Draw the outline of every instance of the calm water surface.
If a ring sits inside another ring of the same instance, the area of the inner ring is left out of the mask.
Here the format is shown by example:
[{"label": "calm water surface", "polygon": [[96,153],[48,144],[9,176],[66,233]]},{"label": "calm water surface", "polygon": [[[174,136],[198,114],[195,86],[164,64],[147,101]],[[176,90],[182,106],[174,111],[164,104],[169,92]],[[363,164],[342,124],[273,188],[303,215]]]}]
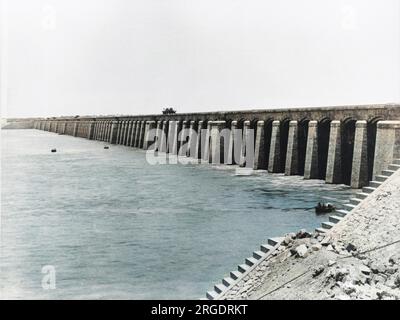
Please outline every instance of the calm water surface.
[{"label": "calm water surface", "polygon": [[[237,176],[234,167],[202,165],[148,165],[143,151],[114,145],[108,150],[102,149],[105,143],[33,130],[3,130],[1,139],[2,143],[1,260],[0,289],[2,298],[50,298],[73,299],[89,298],[112,299],[183,299],[203,297],[206,290],[239,264],[269,237],[278,236],[304,228],[312,230],[328,217],[315,216],[312,208],[319,201],[339,202],[349,199],[353,191],[343,186],[326,185],[320,181],[306,181],[299,177],[288,177],[263,173],[251,176]],[[46,265],[53,265],[56,271],[56,290],[42,289],[42,268]],[[51,148],[57,148],[58,153],[50,153]]]}]

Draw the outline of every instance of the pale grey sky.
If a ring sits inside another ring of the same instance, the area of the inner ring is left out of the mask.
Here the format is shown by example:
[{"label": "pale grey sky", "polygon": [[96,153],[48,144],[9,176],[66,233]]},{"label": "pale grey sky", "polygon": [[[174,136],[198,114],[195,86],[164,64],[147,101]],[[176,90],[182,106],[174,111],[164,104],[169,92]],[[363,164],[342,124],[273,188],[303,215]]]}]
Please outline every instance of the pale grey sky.
[{"label": "pale grey sky", "polygon": [[2,0],[1,25],[1,98],[3,116],[45,116],[99,114],[138,114],[159,113],[163,106],[174,106],[180,112],[280,107],[337,105],[400,102],[400,6],[398,0],[145,0]]}]

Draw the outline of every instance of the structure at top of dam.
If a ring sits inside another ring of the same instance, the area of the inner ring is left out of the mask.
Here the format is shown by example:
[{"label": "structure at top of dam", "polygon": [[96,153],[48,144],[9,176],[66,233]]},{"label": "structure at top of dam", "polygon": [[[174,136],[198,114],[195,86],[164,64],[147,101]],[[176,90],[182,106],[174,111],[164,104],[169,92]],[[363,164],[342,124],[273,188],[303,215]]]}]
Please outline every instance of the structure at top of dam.
[{"label": "structure at top of dam", "polygon": [[[379,104],[372,105],[282,109],[240,111],[128,116],[70,117],[39,119],[30,119],[32,128],[138,148],[147,149],[155,143],[156,150],[170,155],[185,156],[213,163],[217,156],[219,162],[229,165],[236,164],[256,169],[263,169],[273,173],[283,173],[287,175],[300,175],[307,179],[323,179],[328,183],[339,184],[343,183],[357,189],[365,186],[395,158],[400,158],[400,104]],[[251,152],[255,154],[250,163],[245,156]],[[225,129],[230,129],[228,135],[220,135]],[[155,128],[155,135],[148,134]],[[238,139],[243,143],[237,144]]]}]

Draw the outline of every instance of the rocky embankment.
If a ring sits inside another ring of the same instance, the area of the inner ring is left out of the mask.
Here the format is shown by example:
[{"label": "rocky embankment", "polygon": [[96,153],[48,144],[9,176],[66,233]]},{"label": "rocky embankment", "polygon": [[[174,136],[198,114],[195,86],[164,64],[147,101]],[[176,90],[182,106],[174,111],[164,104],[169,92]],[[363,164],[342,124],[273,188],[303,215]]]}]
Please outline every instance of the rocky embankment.
[{"label": "rocky embankment", "polygon": [[279,248],[273,253],[271,258],[262,262],[249,274],[224,294],[220,299],[400,299],[400,170],[399,170],[340,222],[326,234],[301,232],[286,235],[285,239]]}]

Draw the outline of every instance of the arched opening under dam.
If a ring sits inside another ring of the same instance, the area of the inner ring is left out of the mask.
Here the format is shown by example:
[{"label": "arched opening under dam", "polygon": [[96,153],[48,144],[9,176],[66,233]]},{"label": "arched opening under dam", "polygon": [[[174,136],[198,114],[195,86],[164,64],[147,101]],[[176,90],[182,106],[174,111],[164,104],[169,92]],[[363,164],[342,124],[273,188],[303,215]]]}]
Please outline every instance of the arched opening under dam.
[{"label": "arched opening under dam", "polygon": [[240,137],[238,136],[235,137],[234,150],[234,158],[235,164],[239,165],[240,163],[242,148],[242,146],[244,142],[245,137],[244,136],[244,122],[247,120],[244,118],[242,118],[237,121],[237,133],[240,134]]},{"label": "arched opening under dam", "polygon": [[330,130],[330,126],[331,120],[327,118],[325,118],[318,122],[318,164],[319,178],[323,180],[326,178],[326,173],[328,154],[329,144]]},{"label": "arched opening under dam", "polygon": [[350,185],[351,181],[352,167],[353,156],[354,150],[354,144],[356,124],[356,120],[349,118],[344,121],[342,125],[341,140],[341,158],[342,178],[342,182],[347,185]]},{"label": "arched opening under dam", "polygon": [[206,141],[208,126],[208,124],[209,120],[207,119],[203,121],[202,130],[200,133],[200,149],[199,158],[202,159],[203,159],[205,151],[207,144],[209,147],[209,141],[210,140]]},{"label": "arched opening under dam", "polygon": [[255,145],[256,135],[257,137],[258,126],[258,122],[259,120],[260,119],[256,118],[250,121],[250,129],[254,130],[253,131],[253,139]]},{"label": "arched opening under dam", "polygon": [[306,152],[308,133],[308,124],[310,120],[306,119],[302,119],[298,124],[298,174],[300,175],[304,175],[304,168],[305,164]]},{"label": "arched opening under dam", "polygon": [[268,168],[269,160],[269,158],[271,143],[272,127],[273,119],[267,119],[264,123],[264,148],[266,156],[266,168]]},{"label": "arched opening under dam", "polygon": [[280,166],[279,172],[284,172],[286,163],[287,149],[288,142],[289,128],[290,119],[286,118],[287,119],[282,120],[280,124],[280,163],[279,168]]}]

